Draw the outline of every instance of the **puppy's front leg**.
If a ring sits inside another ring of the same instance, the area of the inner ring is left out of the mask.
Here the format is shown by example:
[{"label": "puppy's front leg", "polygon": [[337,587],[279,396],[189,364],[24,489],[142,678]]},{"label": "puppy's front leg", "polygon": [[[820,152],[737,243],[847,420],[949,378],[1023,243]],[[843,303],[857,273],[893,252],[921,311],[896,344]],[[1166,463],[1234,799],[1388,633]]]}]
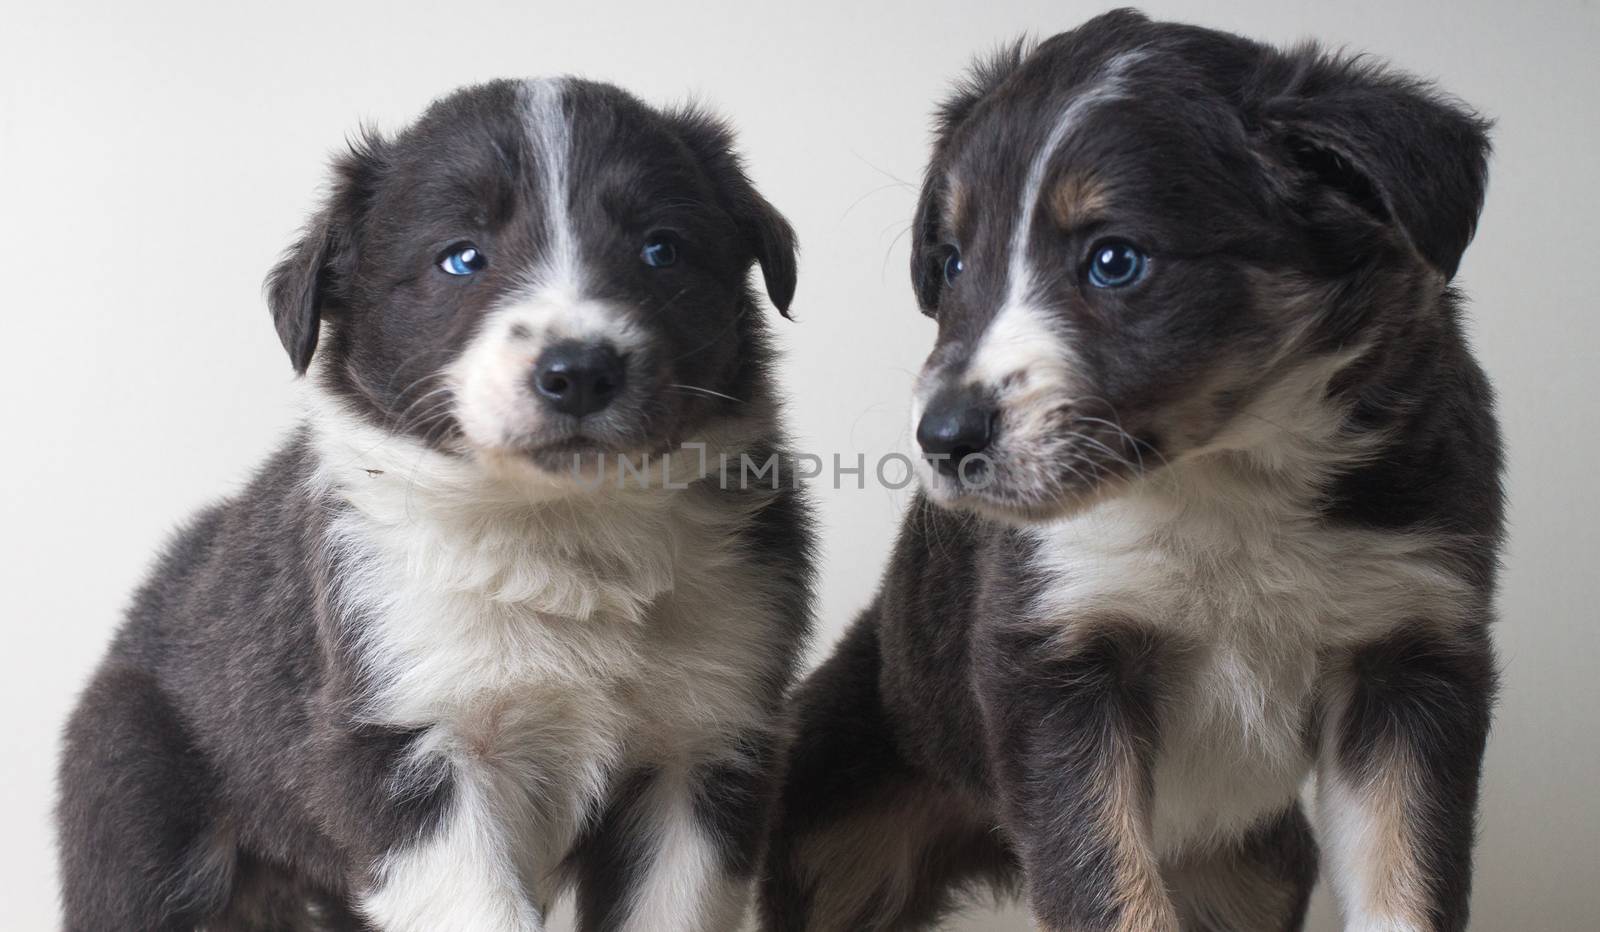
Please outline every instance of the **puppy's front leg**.
[{"label": "puppy's front leg", "polygon": [[1466,928],[1476,801],[1495,678],[1489,646],[1481,632],[1466,634],[1416,627],[1359,648],[1341,660],[1330,679],[1319,763],[1318,805],[1321,833],[1334,885],[1350,932],[1450,932]]},{"label": "puppy's front leg", "polygon": [[769,793],[770,772],[766,754],[743,750],[732,756],[696,766],[672,765],[642,770],[624,783],[595,829],[575,855],[579,925],[586,932],[727,932],[738,929],[745,914]]},{"label": "puppy's front leg", "polygon": [[490,779],[459,769],[452,778],[447,803],[436,825],[419,837],[396,846],[380,859],[371,889],[361,898],[361,911],[382,932],[539,932],[543,927],[541,916],[524,892],[513,855],[513,842],[496,816],[495,793]]},{"label": "puppy's front leg", "polygon": [[1022,862],[1029,899],[1037,923],[1053,932],[1177,932],[1175,908],[1165,893],[1149,837],[1150,767],[1157,719],[1154,680],[1162,653],[1160,641],[1147,631],[1124,623],[1077,624],[1070,630],[1046,631],[1001,627],[983,639],[979,684],[1004,823]]}]

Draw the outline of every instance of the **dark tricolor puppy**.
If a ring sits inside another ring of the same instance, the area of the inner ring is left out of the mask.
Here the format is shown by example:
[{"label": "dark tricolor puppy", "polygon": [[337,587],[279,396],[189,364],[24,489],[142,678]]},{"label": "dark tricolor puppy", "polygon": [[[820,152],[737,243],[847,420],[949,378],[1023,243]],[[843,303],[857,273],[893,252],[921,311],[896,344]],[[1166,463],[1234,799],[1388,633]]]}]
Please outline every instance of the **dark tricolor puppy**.
[{"label": "dark tricolor puppy", "polygon": [[[1487,630],[1502,523],[1501,454],[1488,383],[1467,350],[1458,299],[1448,284],[1473,233],[1485,190],[1485,124],[1426,85],[1368,62],[1301,48],[1285,52],[1228,34],[1116,13],[983,63],[943,106],[914,230],[913,278],[920,303],[940,331],[917,388],[918,440],[937,462],[907,519],[878,599],[798,695],[799,724],[763,899],[771,929],[903,929],[927,926],[964,884],[1019,883],[1041,927],[1056,930],[1285,930],[1299,927],[1321,855],[1352,930],[1458,930],[1466,923],[1475,801],[1495,676]],[[1316,774],[1315,832],[1297,801],[1309,775]]]},{"label": "dark tricolor puppy", "polygon": [[331,196],[267,282],[278,333],[308,384],[308,416],[241,494],[203,513],[172,543],[67,726],[58,811],[66,927],[71,929],[372,928],[387,930],[537,930],[557,893],[574,886],[584,929],[734,929],[743,913],[770,790],[771,727],[809,623],[810,532],[805,504],[791,488],[741,488],[718,477],[719,454],[783,457],[766,327],[746,277],[759,261],[772,302],[786,310],[796,282],[792,230],[748,182],[722,125],[697,111],[658,112],[613,87],[573,80],[489,83],[445,97],[394,139],[369,138],[337,163]]}]

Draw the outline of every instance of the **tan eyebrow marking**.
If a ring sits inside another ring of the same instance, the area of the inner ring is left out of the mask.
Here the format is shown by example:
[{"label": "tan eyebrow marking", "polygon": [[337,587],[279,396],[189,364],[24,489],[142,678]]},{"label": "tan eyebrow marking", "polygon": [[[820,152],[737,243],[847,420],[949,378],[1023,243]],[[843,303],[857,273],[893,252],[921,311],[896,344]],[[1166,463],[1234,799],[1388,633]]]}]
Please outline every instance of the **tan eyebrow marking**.
[{"label": "tan eyebrow marking", "polygon": [[1137,49],[1120,53],[1102,68],[1096,83],[1078,94],[1060,114],[1041,147],[1035,152],[1024,181],[1017,221],[1011,236],[1006,303],[1018,303],[1031,299],[1035,279],[1026,261],[1027,244],[1036,203],[1040,199],[1047,171],[1053,156],[1080,117],[1091,108],[1123,96],[1126,90],[1124,79],[1127,71],[1145,56]]},{"label": "tan eyebrow marking", "polygon": [[947,205],[946,222],[948,230],[955,231],[963,229],[968,203],[967,188],[957,179],[952,177],[947,179]]},{"label": "tan eyebrow marking", "polygon": [[1070,173],[1056,185],[1050,195],[1049,202],[1052,218],[1060,229],[1068,229],[1100,219],[1108,208],[1108,196],[1105,186],[1091,173],[1079,171]]}]

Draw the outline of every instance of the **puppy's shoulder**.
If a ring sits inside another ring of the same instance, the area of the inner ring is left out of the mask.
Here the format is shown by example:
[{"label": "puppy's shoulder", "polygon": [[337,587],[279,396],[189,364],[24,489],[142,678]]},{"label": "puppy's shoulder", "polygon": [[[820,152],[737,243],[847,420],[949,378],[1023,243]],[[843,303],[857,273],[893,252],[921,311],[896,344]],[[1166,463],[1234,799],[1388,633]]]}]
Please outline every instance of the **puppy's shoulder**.
[{"label": "puppy's shoulder", "polygon": [[221,608],[260,606],[255,597],[278,590],[284,577],[306,574],[310,526],[322,515],[305,483],[313,470],[304,428],[292,431],[238,492],[202,508],[175,532],[160,551],[145,582],[137,592],[129,609],[129,619],[142,625],[181,624],[185,618]]}]

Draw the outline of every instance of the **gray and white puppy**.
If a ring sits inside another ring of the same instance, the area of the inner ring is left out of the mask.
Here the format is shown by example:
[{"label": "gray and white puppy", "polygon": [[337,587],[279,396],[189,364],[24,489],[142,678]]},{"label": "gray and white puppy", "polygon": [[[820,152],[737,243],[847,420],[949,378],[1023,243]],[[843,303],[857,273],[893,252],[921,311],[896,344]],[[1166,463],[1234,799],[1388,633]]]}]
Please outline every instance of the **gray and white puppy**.
[{"label": "gray and white puppy", "polygon": [[[938,322],[938,340],[917,384],[917,438],[935,463],[906,520],[878,599],[803,689],[764,895],[764,921],[773,930],[918,929],[934,922],[963,885],[1019,883],[1041,927],[1053,930],[1272,932],[1300,927],[1321,854],[1352,931],[1459,930],[1466,924],[1475,803],[1495,678],[1488,632],[1502,517],[1500,445],[1487,380],[1468,352],[1452,278],[1476,225],[1487,178],[1485,124],[1427,86],[1363,59],[1267,45],[1119,10],[1030,48],[1021,45],[981,64],[944,104],[914,226],[913,280],[921,308]],[[1309,775],[1316,774],[1315,832],[1298,799]]]},{"label": "gray and white puppy", "polygon": [[656,111],[614,87],[575,80],[488,83],[446,96],[394,138],[367,137],[336,163],[331,195],[267,281],[277,333],[307,384],[308,414],[242,493],[201,513],[163,555],[67,726],[58,807],[65,927],[75,930],[374,928],[386,930],[537,930],[560,891],[574,887],[583,929],[724,930],[739,925],[771,790],[772,724],[809,627],[811,524],[798,491],[724,483],[713,466],[720,454],[783,457],[766,326],[746,278],[759,262],[773,303],[786,311],[795,287],[795,242],[789,225],[749,184],[723,125],[697,110]]}]

